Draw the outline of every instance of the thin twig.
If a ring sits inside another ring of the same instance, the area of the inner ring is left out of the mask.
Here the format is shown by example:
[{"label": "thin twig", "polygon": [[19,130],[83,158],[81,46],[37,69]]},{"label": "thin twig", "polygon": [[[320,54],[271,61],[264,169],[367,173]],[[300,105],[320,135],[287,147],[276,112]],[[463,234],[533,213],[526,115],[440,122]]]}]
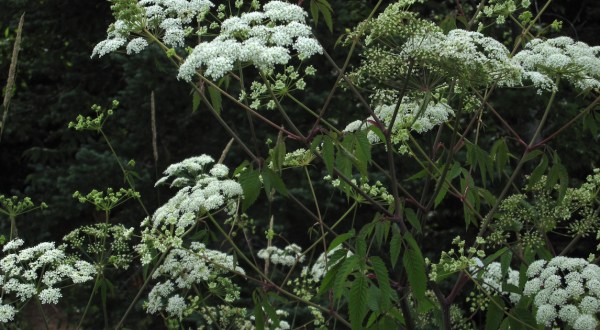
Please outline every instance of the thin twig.
[{"label": "thin twig", "polygon": [[231,138],[224,149],[217,163],[220,164],[222,164],[223,163],[225,158],[232,146],[235,139],[233,138]]},{"label": "thin twig", "polygon": [[19,22],[11,59],[11,63],[9,67],[9,73],[3,101],[3,106],[4,110],[2,118],[0,121],[0,142],[1,140],[3,131],[6,124],[10,103],[13,95],[13,91],[16,77],[16,67],[18,60],[18,55],[20,48],[22,37],[22,32],[25,12],[21,16],[21,17]]},{"label": "thin twig", "polygon": [[151,93],[151,121],[152,139],[153,155],[155,164],[155,168],[158,169],[158,161],[159,157],[157,143],[157,136],[156,117],[156,113],[155,94],[153,90]]}]

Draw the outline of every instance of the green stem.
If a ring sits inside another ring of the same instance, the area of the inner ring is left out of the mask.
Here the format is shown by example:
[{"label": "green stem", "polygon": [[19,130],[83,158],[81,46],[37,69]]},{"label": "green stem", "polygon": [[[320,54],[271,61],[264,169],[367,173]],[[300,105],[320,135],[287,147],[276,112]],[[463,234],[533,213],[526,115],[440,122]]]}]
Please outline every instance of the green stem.
[{"label": "green stem", "polygon": [[[540,135],[552,107],[558,89],[554,89],[552,93],[548,103],[538,126],[537,127],[535,132],[511,176],[501,192],[492,208],[483,220],[478,236],[482,237],[490,223],[501,202],[507,194],[512,184],[516,179],[526,161],[528,155],[532,151],[536,141]],[[557,77],[555,84],[557,87],[560,81]]]},{"label": "green stem", "polygon": [[301,132],[287,114],[283,108],[276,95],[275,95],[271,85],[268,79],[264,75],[263,73],[260,73],[260,75],[267,88],[272,99],[274,101],[279,112],[284,119],[286,123],[290,126],[297,136],[304,140],[304,137]]},{"label": "green stem", "polygon": [[[118,164],[124,176],[125,181],[127,182],[131,189],[135,191],[135,187],[123,165],[118,156],[110,141],[102,129],[99,130],[99,131],[107,144]],[[147,216],[149,217],[150,215],[149,211],[148,211],[140,197],[133,197],[137,200]]]},{"label": "green stem", "polygon": [[[552,0],[548,0],[536,16],[528,25],[526,29],[522,31],[522,32],[519,39],[528,34],[529,34],[529,30],[534,26],[541,17],[542,15],[546,10],[552,2]],[[519,47],[519,43],[515,43],[515,45],[512,52],[511,51],[511,56],[514,55]]]},{"label": "green stem", "polygon": [[[321,122],[325,124],[330,130],[335,132],[339,134],[342,132],[339,130],[333,125],[326,120],[319,114],[318,114],[308,107],[306,105],[296,98],[289,93],[287,93],[286,96],[311,115],[315,117],[317,120],[318,118],[317,123]],[[317,127],[315,126],[317,125],[313,126],[313,130]]]},{"label": "green stem", "polygon": [[36,295],[35,300],[36,304],[38,308],[44,322],[45,328],[47,330],[49,330],[50,329],[48,321],[45,313],[42,306],[41,302],[37,296]]},{"label": "green stem", "polygon": [[[306,305],[314,307],[326,313],[330,313],[330,310],[322,306],[295,295],[283,289],[269,279],[265,274],[261,272],[259,268],[251,262],[233,241],[222,228],[210,213],[208,215],[211,221],[215,226],[220,233],[224,236],[227,241],[241,258],[258,274],[263,278],[265,282],[272,286],[275,290],[290,298],[300,302]],[[351,324],[338,314],[334,313],[332,316],[349,328],[351,328]]]},{"label": "green stem", "polygon": [[[321,232],[322,242],[324,251],[327,251],[327,244],[325,239],[325,235],[324,224],[320,210],[319,204],[314,189],[310,175],[306,166],[303,166],[308,181],[312,197],[315,204],[315,208],[317,212],[318,219]],[[325,266],[327,269],[327,258],[325,258]]]},{"label": "green stem", "polygon": [[115,327],[116,330],[118,330],[122,328],[127,317],[145,290],[151,279],[154,273],[162,263],[162,262],[166,257],[170,249],[168,249],[162,253],[159,259],[156,264],[148,275],[146,279],[131,302],[126,311],[119,322]]},{"label": "green stem", "polygon": [[14,240],[12,239],[18,237],[18,235],[16,223],[16,219],[14,215],[9,215],[11,227],[10,230],[9,241],[10,241]]},{"label": "green stem", "polygon": [[[338,76],[321,109],[316,121],[311,130],[311,132],[315,130],[319,122],[323,121],[322,119],[336,91],[339,84],[342,79],[346,79],[345,73],[356,48],[359,39],[358,35],[353,41],[347,55],[342,68],[339,68],[335,62],[326,54],[331,63],[336,69],[338,72]],[[371,11],[366,19],[367,21],[371,19],[381,5],[383,1],[379,0],[375,5]]]},{"label": "green stem", "polygon": [[82,327],[83,322],[88,311],[94,296],[95,296],[96,290],[101,273],[99,271],[94,281],[94,285],[91,293],[83,313],[78,324],[77,329],[81,329]]}]

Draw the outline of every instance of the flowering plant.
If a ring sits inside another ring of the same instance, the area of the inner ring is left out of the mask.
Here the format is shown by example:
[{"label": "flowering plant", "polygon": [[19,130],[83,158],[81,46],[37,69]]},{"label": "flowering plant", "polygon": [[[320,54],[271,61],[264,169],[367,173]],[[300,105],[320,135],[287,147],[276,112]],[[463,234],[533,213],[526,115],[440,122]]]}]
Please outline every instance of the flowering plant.
[{"label": "flowering plant", "polygon": [[[415,9],[425,1],[399,0],[382,9],[380,0],[366,19],[338,39],[348,58],[340,67],[314,33],[302,2],[239,0],[222,4],[207,0],[112,0],[113,22],[92,52],[93,59],[121,51],[133,57],[150,48],[160,50],[177,69],[176,77],[193,88],[194,102],[201,103],[231,138],[219,160],[203,153],[168,166],[155,185],[172,187],[174,195],[151,212],[135,188],[134,161],[126,164],[116,157],[128,188],[73,194],[80,202],[93,204],[103,217],[101,223],[76,229],[66,236],[60,248],[48,243],[22,250],[15,226],[0,262],[0,323],[14,319],[19,305],[29,299],[55,304],[62,297],[57,284],[66,281],[76,284],[94,280],[88,303],[81,316],[81,326],[98,290],[108,290],[110,276],[136,264],[143,274],[138,292],[115,327],[122,328],[132,310],[141,305],[146,313],[161,316],[169,327],[239,328],[288,329],[297,327],[398,328],[522,328],[557,327],[592,330],[598,326],[600,295],[598,257],[587,250],[583,260],[575,245],[586,236],[600,237],[599,198],[600,176],[598,168],[576,189],[557,153],[548,147],[562,132],[595,110],[600,100],[600,49],[566,37],[549,38],[539,18],[546,6],[533,19],[529,1],[494,0],[475,7],[460,6],[464,14],[449,25],[422,17]],[[540,113],[527,105],[522,109],[539,117],[530,133],[513,128],[496,102],[517,90],[544,104]],[[461,204],[465,230],[457,237],[430,248],[438,226],[453,217],[444,207],[454,202]],[[96,118],[80,115],[69,127],[99,133],[114,153],[104,127],[119,105],[116,101],[109,110],[93,105]],[[147,215],[135,229],[112,223],[111,211],[131,198],[138,202]],[[579,96],[589,104],[553,132],[547,130],[559,99]],[[306,240],[286,231],[278,205],[302,214],[312,223]],[[336,75],[332,86],[317,108],[305,93],[326,65]],[[332,8],[327,0],[310,0],[312,21],[331,20]],[[520,35],[518,41],[496,37],[486,23],[502,29],[507,19],[514,21]],[[341,119],[332,110],[336,92],[358,101]],[[232,123],[238,124],[231,108],[247,112],[250,136],[243,136]],[[0,210],[15,222],[14,201],[1,197]],[[341,196],[341,213],[330,212],[325,195]],[[265,153],[254,128],[260,124],[270,135]],[[228,157],[235,147],[246,159]],[[30,199],[17,210],[34,209]],[[487,132],[487,124],[500,122],[501,126]],[[355,52],[360,52],[360,60],[349,66]]]}]

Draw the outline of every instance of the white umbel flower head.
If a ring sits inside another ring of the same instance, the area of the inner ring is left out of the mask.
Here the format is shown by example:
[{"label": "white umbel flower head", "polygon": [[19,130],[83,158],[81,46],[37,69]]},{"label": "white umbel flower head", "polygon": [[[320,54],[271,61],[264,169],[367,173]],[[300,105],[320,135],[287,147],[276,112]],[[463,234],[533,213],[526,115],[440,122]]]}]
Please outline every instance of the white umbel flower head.
[{"label": "white umbel flower head", "polygon": [[600,49],[597,47],[592,47],[582,42],[577,42],[568,37],[560,37],[546,40],[538,39],[532,39],[525,47],[525,48],[514,56],[513,60],[525,69],[524,77],[532,81],[534,85],[539,91],[552,90],[556,88],[554,81],[558,78],[562,78],[570,83],[575,87],[579,89],[584,90],[600,87]]},{"label": "white umbel flower head", "polygon": [[179,248],[183,242],[182,235],[197,222],[199,218],[207,213],[214,213],[220,210],[224,210],[230,213],[234,211],[240,198],[243,198],[243,189],[239,183],[226,177],[230,171],[224,164],[214,164],[214,158],[205,155],[184,159],[182,162],[170,165],[165,171],[165,177],[158,180],[157,185],[171,181],[171,187],[179,188],[176,194],[166,203],[157,209],[152,217],[143,221],[142,242],[136,248],[141,255],[143,264],[150,262],[151,249],[157,249],[162,252],[172,247]]},{"label": "white umbel flower head", "polygon": [[531,263],[526,273],[528,278],[523,291],[524,296],[534,296],[534,304],[537,308],[536,318],[539,323],[550,327],[558,318],[574,329],[595,329],[597,322],[595,315],[600,311],[600,292],[598,288],[600,273],[600,267],[580,258],[571,258],[558,255],[549,261],[539,260]]},{"label": "white umbel flower head", "polygon": [[67,282],[80,283],[91,280],[97,271],[94,266],[85,261],[79,260],[72,256],[67,256],[61,247],[56,248],[54,242],[44,242],[35,246],[18,250],[23,243],[20,239],[10,241],[4,249],[6,254],[0,261],[0,284],[2,288],[3,296],[0,300],[0,322],[5,323],[13,320],[17,310],[14,306],[7,304],[2,304],[2,300],[10,297],[13,302],[24,302],[35,296],[44,304],[57,304],[62,295],[58,284]]},{"label": "white umbel flower head", "polygon": [[132,40],[128,43],[126,47],[126,51],[128,55],[133,54],[135,54],[139,53],[148,46],[148,42],[143,38],[139,37]]},{"label": "white umbel flower head", "polygon": [[199,69],[205,68],[204,74],[215,80],[221,78],[238,65],[254,65],[260,70],[267,71],[272,69],[277,65],[286,65],[292,57],[290,49],[294,49],[301,60],[323,52],[321,45],[311,36],[310,28],[305,22],[306,12],[299,6],[280,1],[271,1],[263,7],[263,12],[258,11],[243,14],[239,17],[231,17],[223,21],[219,35],[212,40],[201,43],[194,48],[179,69],[178,78],[189,82]]}]

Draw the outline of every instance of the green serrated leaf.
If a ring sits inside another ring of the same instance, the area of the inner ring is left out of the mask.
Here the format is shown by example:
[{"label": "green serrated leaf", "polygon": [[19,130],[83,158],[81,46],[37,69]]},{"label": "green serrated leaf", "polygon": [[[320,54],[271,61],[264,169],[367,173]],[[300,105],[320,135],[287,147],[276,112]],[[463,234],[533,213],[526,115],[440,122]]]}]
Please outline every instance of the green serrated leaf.
[{"label": "green serrated leaf", "polygon": [[272,162],[274,171],[281,172],[285,158],[286,152],[286,146],[282,134],[279,134],[275,146],[271,149],[269,151],[270,156],[269,159]]},{"label": "green serrated leaf", "polygon": [[365,173],[365,177],[366,175],[367,168],[371,158],[371,145],[368,140],[366,131],[359,131],[353,134],[354,141],[354,145],[355,153],[354,153],[360,165],[359,166]]},{"label": "green serrated leaf", "polygon": [[488,205],[493,205],[495,204],[497,199],[496,198],[491,192],[485,189],[482,188],[478,190],[479,195],[483,198]]},{"label": "green serrated leaf", "polygon": [[441,21],[440,26],[440,28],[445,32],[443,33],[447,33],[451,30],[453,30],[457,28],[456,23],[456,17],[455,19],[454,15],[448,15]]},{"label": "green serrated leaf", "polygon": [[263,299],[262,309],[263,307],[263,309],[266,313],[269,319],[269,323],[278,324],[279,324],[280,320],[278,315],[277,314],[275,309],[270,305],[269,300],[270,299]]},{"label": "green serrated leaf", "polygon": [[319,8],[317,4],[317,0],[311,0],[310,3],[310,9],[312,18],[314,22],[315,27],[316,26],[318,25],[319,15]]},{"label": "green serrated leaf", "polygon": [[436,197],[434,201],[434,208],[436,208],[443,200],[449,188],[449,186],[447,182],[443,182],[442,185],[442,186]]},{"label": "green serrated leaf", "polygon": [[324,7],[330,11],[333,11],[331,6],[328,1],[329,0],[317,0],[318,4],[323,7]]},{"label": "green serrated leaf", "polygon": [[326,274],[324,275],[320,286],[319,285],[318,295],[321,295],[331,288],[334,283],[335,283],[334,279],[337,278],[337,275],[340,268],[343,263],[336,263],[333,259],[329,259],[329,261],[328,265],[334,265],[333,267],[329,267],[329,268]]},{"label": "green serrated leaf", "polygon": [[556,163],[551,166],[547,176],[546,183],[545,187],[547,188],[545,189],[552,189],[558,182],[559,178],[560,164]]},{"label": "green serrated leaf", "polygon": [[510,312],[515,318],[509,318],[510,322],[510,328],[515,329],[526,329],[528,328],[533,329],[537,329],[537,324],[532,312],[525,308],[520,308],[516,307],[518,308],[513,308]]},{"label": "green serrated leaf", "polygon": [[504,317],[504,303],[502,299],[497,296],[493,296],[488,304],[488,308],[486,313],[485,330],[494,330],[498,329]]},{"label": "green serrated leaf", "polygon": [[458,162],[454,162],[452,166],[448,172],[447,176],[447,180],[450,181],[459,176],[463,169],[460,165],[460,163]]},{"label": "green serrated leaf", "polygon": [[263,313],[261,300],[259,296],[255,291],[253,295],[254,308],[255,326],[257,330],[264,330],[265,321],[264,319],[264,315]]},{"label": "green serrated leaf", "polygon": [[337,144],[336,165],[338,168],[345,176],[350,177],[352,174],[352,165],[354,165],[360,172],[364,178],[367,174],[367,169],[366,164],[360,162],[358,158],[354,155],[354,148],[355,144],[354,133],[349,134],[344,136],[342,142]]},{"label": "green serrated leaf", "polygon": [[565,195],[569,185],[569,179],[566,167],[565,166],[561,164],[557,164],[558,169],[559,183],[559,194],[557,202],[561,203]]},{"label": "green serrated leaf", "polygon": [[257,199],[260,194],[261,184],[259,176],[259,172],[249,168],[247,170],[240,173],[239,179],[239,183],[242,187],[244,198],[242,204],[242,211],[247,210]]},{"label": "green serrated leaf", "polygon": [[391,222],[389,221],[382,221],[381,218],[381,214],[377,213],[373,221],[374,222],[376,223],[375,228],[375,242],[377,247],[380,248],[387,239],[389,232]]},{"label": "green serrated leaf", "polygon": [[404,208],[405,217],[414,229],[416,229],[417,233],[421,233],[422,231],[421,225],[416,213],[410,208]]},{"label": "green serrated leaf", "polygon": [[221,114],[222,102],[221,93],[214,87],[209,85],[207,89],[208,91],[212,107],[214,108],[215,112],[219,115]]},{"label": "green serrated leaf", "polygon": [[[368,287],[367,296],[367,303],[368,309],[376,313],[372,313],[372,315],[377,313],[381,311],[380,303],[379,299],[381,295],[380,290],[379,288],[373,285],[372,285]],[[367,321],[367,327],[370,322],[370,320]]]},{"label": "green serrated leaf", "polygon": [[538,157],[543,154],[543,152],[537,149],[530,152],[524,157],[524,161],[527,162],[528,162]]},{"label": "green serrated leaf", "polygon": [[380,291],[380,305],[382,310],[386,310],[391,307],[391,303],[392,291],[389,279],[388,271],[386,266],[383,260],[380,257],[374,256],[370,258],[370,260],[378,282]]},{"label": "green serrated leaf", "polygon": [[352,325],[352,329],[362,329],[363,320],[366,315],[367,311],[367,293],[368,287],[367,278],[361,274],[357,274],[357,275],[351,286],[349,298],[349,308],[350,320]]},{"label": "green serrated leaf", "polygon": [[415,298],[420,305],[426,305],[430,304],[427,300],[425,293],[426,293],[427,276],[425,270],[425,263],[419,246],[410,233],[408,233],[403,237],[408,246],[407,252],[405,251],[403,259],[403,264],[407,272],[408,280],[410,284]]},{"label": "green serrated leaf", "polygon": [[501,273],[503,277],[507,277],[506,276],[508,273],[509,268],[511,260],[512,260],[512,251],[509,250],[501,256]]},{"label": "green serrated leaf", "polygon": [[329,252],[340,245],[341,244],[351,238],[355,236],[355,230],[351,229],[349,232],[336,236],[332,242],[330,244],[327,250],[327,252]]},{"label": "green serrated leaf", "polygon": [[319,9],[323,15],[324,20],[330,32],[333,32],[333,27],[332,12],[331,7],[321,6],[319,6]]},{"label": "green serrated leaf", "polygon": [[371,131],[378,137],[380,141],[385,141],[386,138],[383,132],[379,127],[375,125],[372,125],[368,127],[367,131]]},{"label": "green serrated leaf", "polygon": [[244,160],[241,164],[237,166],[235,170],[234,169],[233,177],[237,177],[240,174],[245,171],[248,166],[249,168],[250,163],[248,160]]},{"label": "green serrated leaf", "polygon": [[367,242],[365,238],[359,236],[356,241],[356,252],[358,256],[362,258],[366,257],[367,249]]},{"label": "green serrated leaf", "polygon": [[407,181],[412,181],[414,180],[423,178],[427,176],[428,174],[428,173],[427,169],[424,169],[420,171],[406,179],[404,180]]},{"label": "green serrated leaf", "polygon": [[[381,313],[374,311],[375,312],[371,313],[367,321],[367,323],[365,328],[368,329],[377,329],[380,327],[373,327],[373,326],[379,317]],[[369,287],[369,310],[370,308],[373,312],[373,309],[371,305],[370,306],[372,297],[371,296],[371,291],[373,287]],[[376,290],[377,290],[376,286],[375,289]]]},{"label": "green serrated leaf", "polygon": [[342,262],[340,267],[337,272],[333,286],[334,297],[336,300],[341,298],[342,294],[344,293],[344,289],[347,283],[348,276],[356,269],[358,268],[358,259],[356,255],[353,255],[348,257]]},{"label": "green serrated leaf", "polygon": [[272,170],[268,168],[264,168],[262,172],[263,183],[266,191],[269,196],[272,188],[273,188],[282,195],[287,197],[288,193],[287,189],[282,179],[277,173]]},{"label": "green serrated leaf", "polygon": [[494,145],[492,149],[493,151],[494,149],[494,158],[496,162],[496,166],[498,173],[502,173],[505,167],[508,162],[510,156],[508,148],[505,139],[499,139]]},{"label": "green serrated leaf", "polygon": [[320,148],[321,144],[323,140],[323,135],[318,135],[316,136],[315,136],[311,143],[310,150],[314,153],[316,153],[317,149]]}]

